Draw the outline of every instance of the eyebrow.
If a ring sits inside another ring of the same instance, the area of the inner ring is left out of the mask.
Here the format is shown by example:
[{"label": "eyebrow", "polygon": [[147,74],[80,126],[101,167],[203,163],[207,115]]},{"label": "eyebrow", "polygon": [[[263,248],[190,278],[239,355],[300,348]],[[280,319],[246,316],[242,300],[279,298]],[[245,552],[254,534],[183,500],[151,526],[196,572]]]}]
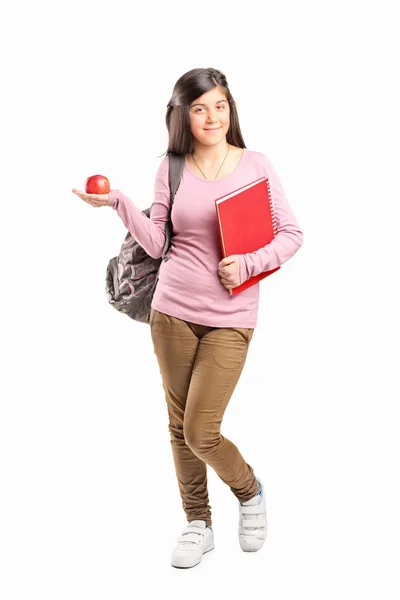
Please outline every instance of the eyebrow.
[{"label": "eyebrow", "polygon": [[[208,106],[205,104],[201,103],[198,103],[190,105],[190,109],[191,108],[194,106]],[[223,102],[227,102],[226,98],[221,100],[217,101],[216,104],[219,104]]]}]

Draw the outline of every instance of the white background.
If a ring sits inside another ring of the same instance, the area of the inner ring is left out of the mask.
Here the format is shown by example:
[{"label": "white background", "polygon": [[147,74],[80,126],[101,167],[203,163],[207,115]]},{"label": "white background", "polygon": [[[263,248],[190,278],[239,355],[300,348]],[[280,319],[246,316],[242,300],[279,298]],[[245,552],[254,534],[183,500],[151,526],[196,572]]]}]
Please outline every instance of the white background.
[{"label": "white background", "polygon": [[[136,597],[305,599],[399,598],[399,398],[398,370],[399,156],[398,23],[394,16],[395,2],[167,2],[162,5],[82,1],[78,3],[12,2],[1,8],[1,170],[2,352],[0,446],[1,599],[126,599]],[[170,554],[186,522],[174,472],[162,385],[148,327],[118,313],[106,302],[105,273],[109,258],[118,254],[126,230],[112,208],[93,208],[71,193],[92,173],[103,173],[142,209],[151,205],[155,173],[168,142],[164,114],[176,79],[194,67],[213,67],[224,71],[236,102],[246,146],[270,157],[304,233],[304,246],[277,274],[261,283],[259,319],[243,374],[225,413],[222,432],[236,444],[265,484],[270,532],[261,552],[243,554],[237,540],[237,499],[209,467],[209,487],[216,547],[194,569],[180,570],[170,567]]]}]

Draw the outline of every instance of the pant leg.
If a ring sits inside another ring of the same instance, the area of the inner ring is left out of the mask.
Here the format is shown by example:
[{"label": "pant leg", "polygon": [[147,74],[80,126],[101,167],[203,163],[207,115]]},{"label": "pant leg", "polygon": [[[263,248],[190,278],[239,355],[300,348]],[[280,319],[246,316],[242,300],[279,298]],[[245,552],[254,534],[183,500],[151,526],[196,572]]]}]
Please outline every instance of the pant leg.
[{"label": "pant leg", "polygon": [[240,501],[246,501],[257,493],[258,485],[252,468],[244,459],[235,444],[221,434],[220,429],[224,413],[243,369],[254,329],[236,328],[212,328],[201,337],[189,386],[184,417],[184,428],[186,443],[198,457],[212,467]]},{"label": "pant leg", "polygon": [[212,522],[207,483],[207,465],[202,459],[195,455],[185,441],[183,428],[183,424],[188,391],[192,374],[192,370],[199,343],[199,339],[194,331],[185,321],[167,315],[151,308],[150,321],[151,333],[154,349],[159,365],[167,406],[169,421],[168,425],[175,469],[183,507],[188,521],[196,519],[204,519],[210,527]]}]

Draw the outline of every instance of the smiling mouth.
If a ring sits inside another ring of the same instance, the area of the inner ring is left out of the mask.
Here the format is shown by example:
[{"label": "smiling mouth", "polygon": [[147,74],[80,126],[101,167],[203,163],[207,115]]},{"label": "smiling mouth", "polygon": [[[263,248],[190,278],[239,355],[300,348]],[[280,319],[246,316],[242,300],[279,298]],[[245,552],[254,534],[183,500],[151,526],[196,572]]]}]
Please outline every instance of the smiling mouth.
[{"label": "smiling mouth", "polygon": [[204,129],[207,131],[215,131],[219,129],[221,127],[216,127],[218,128],[212,128]]}]

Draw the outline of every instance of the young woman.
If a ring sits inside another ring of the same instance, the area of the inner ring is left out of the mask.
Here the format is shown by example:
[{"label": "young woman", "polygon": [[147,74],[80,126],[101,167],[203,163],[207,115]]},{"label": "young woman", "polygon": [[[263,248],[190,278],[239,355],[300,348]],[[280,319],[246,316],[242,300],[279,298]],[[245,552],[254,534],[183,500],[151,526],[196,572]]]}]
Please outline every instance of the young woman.
[{"label": "young woman", "polygon": [[[188,72],[178,79],[167,107],[166,121],[169,137],[168,150],[159,166],[155,182],[154,199],[148,219],[119,189],[104,195],[92,195],[73,189],[76,194],[94,206],[109,206],[116,210],[130,232],[148,254],[156,258],[162,256],[170,197],[168,181],[168,151],[185,156],[185,167],[172,209],[173,237],[168,261],[161,264],[159,279],[153,298],[150,319],[151,335],[160,371],[167,404],[172,451],[179,489],[188,524],[184,529],[172,554],[171,564],[176,567],[192,567],[200,562],[203,554],[215,547],[207,485],[207,465],[211,466],[237,499],[239,511],[239,544],[244,551],[258,551],[264,543],[267,531],[266,509],[263,483],[232,441],[222,435],[220,429],[224,413],[243,369],[257,319],[259,295],[259,283],[234,297],[227,292],[255,275],[282,265],[301,247],[303,236],[273,166],[266,156],[259,152],[247,150],[241,134],[236,106],[224,74],[217,70],[197,68]],[[214,200],[263,176],[269,177],[277,221],[277,234],[271,243],[249,254],[229,256],[222,260]]]}]

